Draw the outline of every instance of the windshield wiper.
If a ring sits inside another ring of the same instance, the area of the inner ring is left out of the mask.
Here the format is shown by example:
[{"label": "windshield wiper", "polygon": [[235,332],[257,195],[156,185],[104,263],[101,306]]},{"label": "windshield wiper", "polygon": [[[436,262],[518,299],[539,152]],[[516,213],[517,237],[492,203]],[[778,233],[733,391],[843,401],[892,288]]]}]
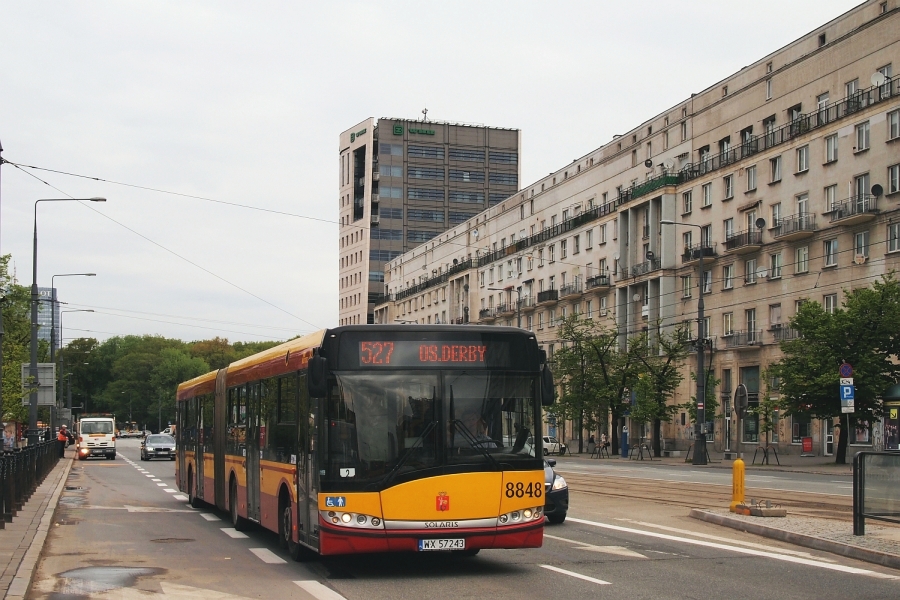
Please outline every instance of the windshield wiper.
[{"label": "windshield wiper", "polygon": [[408,460],[412,456],[424,447],[424,440],[429,433],[437,427],[437,421],[433,420],[425,427],[418,438],[405,454],[397,463],[387,475],[384,480],[385,485],[389,485],[397,474],[399,470]]},{"label": "windshield wiper", "polygon": [[457,428],[456,431],[460,433],[472,447],[481,453],[497,470],[501,470],[500,466],[491,454],[487,450],[485,446],[488,443],[492,443],[496,448],[497,444],[496,440],[490,439],[478,440],[459,419],[455,419],[450,422]]}]

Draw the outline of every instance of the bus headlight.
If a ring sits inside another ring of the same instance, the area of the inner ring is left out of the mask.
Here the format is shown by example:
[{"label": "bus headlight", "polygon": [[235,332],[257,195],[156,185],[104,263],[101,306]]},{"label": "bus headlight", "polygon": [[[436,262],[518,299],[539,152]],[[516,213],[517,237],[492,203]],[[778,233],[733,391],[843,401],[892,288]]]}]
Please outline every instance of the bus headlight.
[{"label": "bus headlight", "polygon": [[501,526],[512,525],[530,522],[539,519],[543,518],[543,507],[531,507],[522,510],[518,510],[503,514],[498,517],[498,525]]},{"label": "bus headlight", "polygon": [[330,511],[320,511],[321,518],[327,523],[343,527],[347,527],[369,529],[383,529],[383,523],[380,517],[357,513]]}]

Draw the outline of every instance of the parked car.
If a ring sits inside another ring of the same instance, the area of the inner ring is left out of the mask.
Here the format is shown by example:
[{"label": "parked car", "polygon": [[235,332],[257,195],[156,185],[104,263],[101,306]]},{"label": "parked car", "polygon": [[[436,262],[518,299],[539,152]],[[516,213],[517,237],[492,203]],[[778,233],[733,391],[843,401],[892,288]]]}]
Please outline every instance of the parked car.
[{"label": "parked car", "polygon": [[566,445],[561,443],[554,436],[543,436],[543,451],[544,457],[551,453],[562,455],[566,449]]},{"label": "parked car", "polygon": [[544,459],[545,486],[545,502],[544,513],[548,520],[552,524],[560,524],[564,522],[567,513],[569,501],[569,496],[567,484],[563,477],[555,473],[553,468],[556,464],[556,459]]},{"label": "parked car", "polygon": [[175,440],[172,436],[160,434],[149,435],[141,442],[140,456],[141,460],[145,461],[154,458],[168,458],[174,461],[176,457],[176,444]]}]

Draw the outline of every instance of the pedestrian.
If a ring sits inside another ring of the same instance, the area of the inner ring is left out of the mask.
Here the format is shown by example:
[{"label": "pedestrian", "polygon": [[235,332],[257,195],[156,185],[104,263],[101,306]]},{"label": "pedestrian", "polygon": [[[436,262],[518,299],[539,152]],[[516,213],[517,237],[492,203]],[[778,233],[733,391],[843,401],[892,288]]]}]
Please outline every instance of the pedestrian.
[{"label": "pedestrian", "polygon": [[64,424],[61,425],[57,436],[57,440],[59,447],[59,457],[63,458],[65,454],[65,450],[67,442],[69,441],[70,435],[67,430],[67,426]]}]

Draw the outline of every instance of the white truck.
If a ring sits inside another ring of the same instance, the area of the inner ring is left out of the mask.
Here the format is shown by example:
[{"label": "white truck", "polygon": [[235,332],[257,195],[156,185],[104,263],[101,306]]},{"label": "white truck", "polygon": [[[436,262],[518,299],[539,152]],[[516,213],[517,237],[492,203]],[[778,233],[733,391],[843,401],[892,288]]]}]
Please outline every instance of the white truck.
[{"label": "white truck", "polygon": [[116,457],[116,429],[114,416],[107,416],[87,416],[80,419],[77,424],[76,447],[76,455],[79,460],[84,460],[92,456],[103,456],[113,461]]}]

